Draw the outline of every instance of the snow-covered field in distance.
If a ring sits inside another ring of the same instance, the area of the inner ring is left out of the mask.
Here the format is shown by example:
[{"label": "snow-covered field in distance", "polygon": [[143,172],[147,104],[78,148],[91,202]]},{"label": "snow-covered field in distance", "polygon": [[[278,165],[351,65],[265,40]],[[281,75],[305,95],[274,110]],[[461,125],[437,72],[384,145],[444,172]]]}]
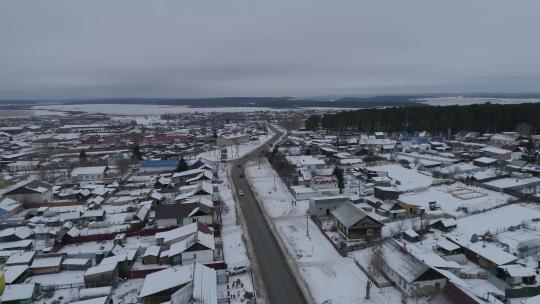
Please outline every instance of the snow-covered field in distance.
[{"label": "snow-covered field in distance", "polygon": [[218,112],[245,112],[268,111],[285,111],[306,109],[313,110],[346,110],[346,108],[322,108],[318,107],[310,108],[290,108],[292,109],[282,108],[254,107],[195,107],[168,105],[155,105],[133,104],[91,104],[63,105],[59,104],[57,105],[39,105],[32,108],[33,110],[50,111],[78,111],[90,113],[96,113],[116,115],[157,115],[169,113],[192,113],[197,112],[201,113]]},{"label": "snow-covered field in distance", "polygon": [[510,104],[529,103],[533,103],[540,102],[540,98],[499,98],[477,97],[471,97],[456,96],[452,97],[445,97],[423,98],[413,100],[425,104],[437,106],[460,105],[482,104],[487,102],[495,104]]}]

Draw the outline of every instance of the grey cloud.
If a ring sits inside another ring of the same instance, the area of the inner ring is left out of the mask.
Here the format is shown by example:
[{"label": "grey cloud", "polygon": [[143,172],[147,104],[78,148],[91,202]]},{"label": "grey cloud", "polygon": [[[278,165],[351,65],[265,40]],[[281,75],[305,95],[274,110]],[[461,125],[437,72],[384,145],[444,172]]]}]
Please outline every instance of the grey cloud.
[{"label": "grey cloud", "polygon": [[540,8],[540,2],[534,0],[372,1],[283,0],[269,1],[232,0],[228,1],[181,1],[103,0],[81,1],[58,0],[40,1],[5,0],[0,2],[0,98],[176,97],[245,96],[302,96],[311,95],[489,91],[498,92],[537,92],[540,81],[540,42],[536,38],[540,25],[536,15]]}]

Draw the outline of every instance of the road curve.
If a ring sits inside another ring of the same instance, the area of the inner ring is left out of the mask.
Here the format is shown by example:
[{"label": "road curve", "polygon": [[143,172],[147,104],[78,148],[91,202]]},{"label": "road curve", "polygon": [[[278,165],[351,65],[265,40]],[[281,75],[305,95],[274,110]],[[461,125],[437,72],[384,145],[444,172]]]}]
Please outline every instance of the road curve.
[{"label": "road curve", "polygon": [[[242,191],[244,195],[238,196],[240,205],[258,264],[263,283],[265,286],[268,302],[272,304],[292,303],[297,304],[307,303],[287,263],[285,255],[281,250],[260,209],[251,188],[245,178],[239,176],[243,174],[243,167],[249,159],[255,159],[267,148],[266,144],[250,153],[247,157],[234,161],[231,172],[234,185],[237,192]],[[275,142],[282,134],[277,129],[271,128],[277,133],[270,142]]]}]

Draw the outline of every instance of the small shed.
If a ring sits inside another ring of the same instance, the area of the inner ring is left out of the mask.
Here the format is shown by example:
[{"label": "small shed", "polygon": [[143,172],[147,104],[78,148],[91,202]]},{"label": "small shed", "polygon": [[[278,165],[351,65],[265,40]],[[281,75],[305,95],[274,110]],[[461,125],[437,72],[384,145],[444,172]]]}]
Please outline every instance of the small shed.
[{"label": "small shed", "polygon": [[55,256],[51,257],[35,258],[30,267],[33,274],[44,274],[57,273],[61,271],[62,265],[63,256]]},{"label": "small shed", "polygon": [[85,272],[84,276],[85,287],[91,287],[116,286],[117,280],[119,273],[118,263],[111,263],[109,264],[101,264],[90,268]]},{"label": "small shed", "polygon": [[17,265],[13,266],[8,266],[3,269],[5,282],[7,284],[15,284],[24,282],[25,279],[29,276],[30,276],[30,267],[26,265]]},{"label": "small shed", "polygon": [[443,238],[437,242],[436,247],[438,251],[445,255],[453,255],[457,254],[461,252],[461,247],[457,244],[445,238]]},{"label": "small shed", "polygon": [[410,242],[416,242],[420,241],[421,238],[419,234],[414,231],[413,229],[409,229],[405,231],[404,231],[402,235],[403,239],[404,239]]},{"label": "small shed", "polygon": [[145,264],[157,264],[159,263],[159,259],[161,248],[158,246],[149,246],[145,251],[142,258],[142,263]]},{"label": "small shed", "polygon": [[65,270],[86,270],[92,266],[92,261],[91,259],[81,258],[66,258],[62,263],[62,269]]},{"label": "small shed", "polygon": [[35,252],[33,251],[28,251],[26,252],[19,252],[11,254],[8,259],[7,259],[5,264],[8,266],[21,265],[30,265],[32,262],[35,256]]},{"label": "small shed", "polygon": [[39,298],[41,288],[39,284],[35,283],[29,283],[27,284],[14,284],[6,286],[3,293],[1,297],[1,303],[6,304],[30,304],[35,302]]},{"label": "small shed", "polygon": [[445,232],[447,232],[457,227],[457,222],[453,219],[441,219],[436,221],[431,224],[431,227],[439,230]]}]

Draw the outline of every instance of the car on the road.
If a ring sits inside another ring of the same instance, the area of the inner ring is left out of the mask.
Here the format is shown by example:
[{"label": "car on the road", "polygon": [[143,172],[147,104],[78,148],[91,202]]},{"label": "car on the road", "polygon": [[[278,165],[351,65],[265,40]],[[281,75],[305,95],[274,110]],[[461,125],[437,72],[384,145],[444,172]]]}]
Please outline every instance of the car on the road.
[{"label": "car on the road", "polygon": [[244,195],[243,191],[239,190],[238,193],[239,196],[243,196]]},{"label": "car on the road", "polygon": [[249,270],[249,266],[245,265],[240,265],[242,266],[235,266],[229,269],[229,275],[234,275],[238,274],[247,273]]},{"label": "car on the road", "polygon": [[245,177],[244,176],[244,174],[242,173],[238,176],[241,178]]},{"label": "car on the road", "polygon": [[236,166],[240,168],[241,166],[241,164],[239,164]]}]

